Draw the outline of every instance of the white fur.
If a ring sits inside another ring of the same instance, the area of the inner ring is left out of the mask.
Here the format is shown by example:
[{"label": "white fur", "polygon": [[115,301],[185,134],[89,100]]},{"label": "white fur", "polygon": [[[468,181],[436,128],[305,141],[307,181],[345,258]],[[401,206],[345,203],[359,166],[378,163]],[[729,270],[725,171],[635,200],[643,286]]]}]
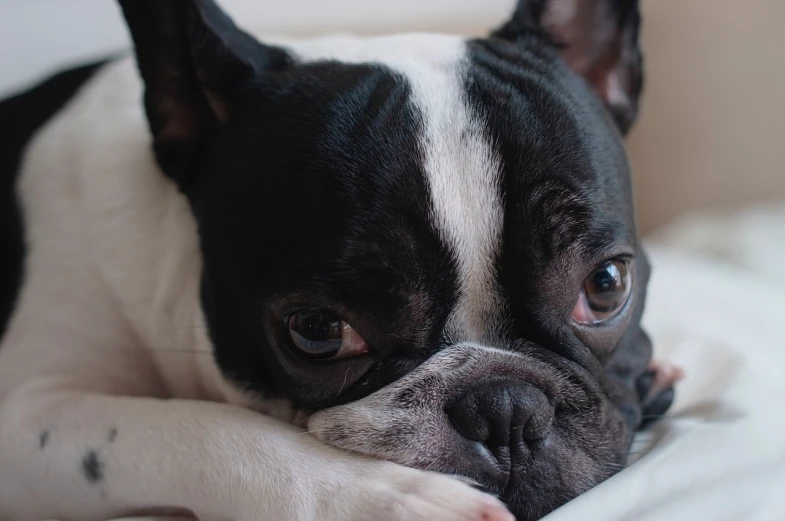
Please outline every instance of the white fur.
[{"label": "white fur", "polygon": [[[500,503],[451,478],[339,452],[282,422],[227,403],[252,405],[221,378],[212,358],[197,298],[200,265],[194,221],[183,197],[155,166],[141,107],[141,90],[132,61],[124,60],[101,72],[62,113],[41,132],[27,154],[19,187],[29,245],[25,280],[17,309],[0,349],[0,520],[26,521],[50,518],[97,519],[130,514],[154,507],[188,508],[202,519],[436,520],[509,519]],[[466,148],[459,131],[479,132],[459,100],[455,84],[459,40],[428,40],[399,38],[384,43],[357,44],[357,48],[385,47],[384,55],[418,51],[408,70],[420,103],[435,105],[426,111],[430,139],[429,170],[438,222],[460,256],[465,295],[458,320],[471,324],[490,304],[483,291],[490,283],[478,260],[492,250],[499,231],[496,196],[485,176],[493,177],[496,168],[484,146]],[[81,462],[88,451],[97,452],[105,479],[91,484],[82,473]],[[487,208],[482,217],[471,223],[472,211]],[[462,243],[456,232],[465,225],[468,239]],[[117,440],[106,434],[116,428]]]},{"label": "white fur", "polygon": [[503,207],[500,189],[500,161],[483,134],[481,123],[463,96],[464,69],[467,64],[465,40],[450,35],[421,34],[392,36],[362,40],[347,38],[329,38],[289,45],[300,58],[307,61],[338,58],[343,62],[369,62],[382,64],[403,75],[411,86],[413,101],[423,118],[425,128],[421,146],[425,156],[425,169],[432,198],[433,218],[441,236],[457,257],[460,281],[460,298],[448,322],[448,334],[455,341],[488,342],[495,337],[501,324],[496,321],[503,303],[496,286],[493,262],[501,247]]}]

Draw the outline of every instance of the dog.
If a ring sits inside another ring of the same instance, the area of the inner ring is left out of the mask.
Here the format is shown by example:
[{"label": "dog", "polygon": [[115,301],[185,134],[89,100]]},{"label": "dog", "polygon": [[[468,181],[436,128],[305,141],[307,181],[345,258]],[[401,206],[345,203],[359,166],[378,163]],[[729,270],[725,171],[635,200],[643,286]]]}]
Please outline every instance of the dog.
[{"label": "dog", "polygon": [[3,103],[3,305],[0,356],[0,520],[98,520],[149,513],[189,514],[203,520],[535,520],[622,469],[636,429],[668,411],[679,369],[651,362],[651,344],[640,325],[650,268],[637,236],[623,138],[635,120],[643,80],[637,0],[521,0],[509,20],[484,39],[431,34],[260,41],[237,27],[212,0],[120,0],[136,52],[64,73]]}]

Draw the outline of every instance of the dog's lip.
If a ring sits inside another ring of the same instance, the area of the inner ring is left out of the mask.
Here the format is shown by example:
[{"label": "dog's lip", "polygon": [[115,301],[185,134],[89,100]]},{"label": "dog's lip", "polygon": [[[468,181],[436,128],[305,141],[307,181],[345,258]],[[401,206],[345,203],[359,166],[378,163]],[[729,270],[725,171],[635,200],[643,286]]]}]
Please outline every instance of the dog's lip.
[{"label": "dog's lip", "polygon": [[548,443],[546,438],[528,443],[522,442],[523,451],[514,447],[515,443],[511,442],[509,446],[499,447],[505,450],[506,454],[498,454],[489,448],[485,443],[477,441],[471,443],[476,445],[477,450],[484,457],[487,467],[494,470],[488,474],[488,480],[477,480],[479,486],[502,498],[510,498],[517,484],[526,474],[529,467],[534,461],[535,453],[543,450]]},{"label": "dog's lip", "polygon": [[[464,439],[464,443],[470,444],[469,453],[477,457],[469,468],[454,468],[453,471],[458,474],[466,477],[474,482],[485,491],[500,497],[510,477],[511,465],[504,465],[484,442]],[[428,470],[427,465],[421,468]]]},{"label": "dog's lip", "polygon": [[508,474],[507,480],[502,488],[500,495],[503,499],[507,500],[512,497],[514,491],[520,481],[524,479],[528,472],[529,467],[535,463],[537,454],[548,448],[550,436],[545,438],[536,440],[525,444],[528,450],[526,456],[513,456]]}]

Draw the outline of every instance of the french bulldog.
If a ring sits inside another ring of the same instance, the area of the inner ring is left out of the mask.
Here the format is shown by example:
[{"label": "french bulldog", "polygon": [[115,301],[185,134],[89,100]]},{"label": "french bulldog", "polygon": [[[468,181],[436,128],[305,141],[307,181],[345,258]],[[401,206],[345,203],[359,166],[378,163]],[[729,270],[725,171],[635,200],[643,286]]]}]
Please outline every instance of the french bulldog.
[{"label": "french bulldog", "polygon": [[260,41],[240,28],[211,0],[120,0],[136,55],[68,71],[3,103],[2,344],[0,348],[0,520],[97,520],[149,513],[184,513],[205,520],[477,520],[536,520],[622,469],[636,429],[667,412],[679,370],[651,363],[651,344],[640,325],[650,269],[636,232],[623,137],[634,122],[642,83],[638,0],[520,0],[510,20],[483,39],[429,34]]}]

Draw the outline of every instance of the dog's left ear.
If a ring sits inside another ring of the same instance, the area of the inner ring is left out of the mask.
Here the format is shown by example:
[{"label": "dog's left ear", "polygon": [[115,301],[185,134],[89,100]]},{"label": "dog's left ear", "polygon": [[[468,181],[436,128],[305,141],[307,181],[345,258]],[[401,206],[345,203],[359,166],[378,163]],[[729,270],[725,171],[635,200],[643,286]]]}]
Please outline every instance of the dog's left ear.
[{"label": "dog's left ear", "polygon": [[574,72],[585,78],[604,102],[614,117],[622,133],[626,134],[637,116],[638,100],[642,87],[642,55],[638,43],[640,21],[639,0],[520,0],[511,20],[494,32],[493,36],[513,41],[533,32],[543,34],[559,47],[564,60]]},{"label": "dog's left ear", "polygon": [[225,122],[230,113],[233,96],[265,72],[282,68],[288,63],[288,57],[282,49],[262,44],[236,26],[213,0],[119,0],[134,43],[136,58],[145,87],[144,104],[154,141],[154,148],[158,162],[165,173],[183,187],[196,152],[213,130]]}]

